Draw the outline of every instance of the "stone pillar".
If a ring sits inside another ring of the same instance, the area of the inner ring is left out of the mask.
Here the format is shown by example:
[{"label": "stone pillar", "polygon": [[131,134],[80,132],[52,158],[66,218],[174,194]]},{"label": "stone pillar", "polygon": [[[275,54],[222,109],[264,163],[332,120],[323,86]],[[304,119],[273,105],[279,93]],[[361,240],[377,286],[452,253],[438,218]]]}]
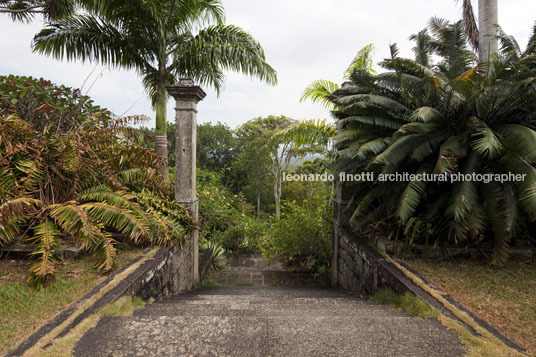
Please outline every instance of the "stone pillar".
[{"label": "stone pillar", "polygon": [[[175,158],[176,162],[175,169],[175,198],[178,203],[188,208],[193,218],[198,221],[198,202],[196,194],[196,131],[197,103],[205,97],[206,93],[190,79],[180,79],[176,85],[166,87],[169,94],[175,98],[176,102],[176,139]],[[192,281],[195,286],[199,281],[198,234],[200,233],[195,229],[188,238],[187,247],[190,251],[192,259]]]},{"label": "stone pillar", "polygon": [[348,226],[349,222],[348,214],[344,211],[348,204],[352,194],[351,188],[339,181],[336,184],[336,195],[334,199],[333,226],[332,258],[331,275],[331,283],[332,287],[337,288],[339,284],[339,260],[340,256],[339,251],[339,241],[340,237],[339,233],[341,228]]}]

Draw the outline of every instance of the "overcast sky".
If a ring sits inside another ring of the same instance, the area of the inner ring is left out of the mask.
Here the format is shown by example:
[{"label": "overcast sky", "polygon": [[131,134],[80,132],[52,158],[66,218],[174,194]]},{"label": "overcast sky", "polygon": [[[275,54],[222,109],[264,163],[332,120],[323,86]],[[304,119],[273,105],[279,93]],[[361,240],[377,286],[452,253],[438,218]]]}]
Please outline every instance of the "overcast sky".
[{"label": "overcast sky", "polygon": [[[225,89],[218,98],[213,90],[206,88],[208,95],[199,105],[198,121],[203,122],[224,122],[233,128],[255,117],[272,115],[286,115],[296,119],[326,118],[330,115],[317,104],[299,102],[302,91],[313,80],[324,78],[341,83],[343,72],[360,48],[371,42],[376,46],[374,57],[376,63],[388,55],[389,43],[398,42],[403,56],[411,56],[411,43],[407,40],[410,35],[425,27],[430,17],[437,16],[456,21],[461,18],[460,6],[453,0],[285,0],[222,0],[226,13],[227,23],[237,25],[252,34],[263,46],[269,63],[278,71],[279,85],[272,87],[239,74],[228,73]],[[15,24],[6,16],[0,16],[0,74],[16,74],[43,77],[57,83],[79,88],[88,77],[83,92],[89,91],[97,104],[109,108],[117,114],[145,114],[152,118],[150,125],[154,125],[154,114],[146,97],[140,80],[135,72],[104,68],[90,64],[60,62],[31,52],[30,44],[33,36],[43,25],[40,20],[30,24]],[[536,18],[536,0],[499,0],[499,23],[507,33],[515,36],[524,48]],[[173,103],[171,99],[168,104],[168,119],[174,119]],[[475,9],[478,3],[473,0]]]}]

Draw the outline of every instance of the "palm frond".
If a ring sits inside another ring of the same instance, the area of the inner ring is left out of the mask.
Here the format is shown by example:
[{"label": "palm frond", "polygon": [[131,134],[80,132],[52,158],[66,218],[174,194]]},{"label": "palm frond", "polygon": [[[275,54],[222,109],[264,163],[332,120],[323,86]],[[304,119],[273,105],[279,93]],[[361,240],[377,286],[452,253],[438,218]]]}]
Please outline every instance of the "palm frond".
[{"label": "palm frond", "polygon": [[374,51],[374,44],[371,43],[367,45],[360,49],[345,72],[344,77],[346,79],[350,79],[352,73],[356,71],[360,71],[369,73],[373,74],[376,73],[373,68],[373,62],[372,55]]},{"label": "palm frond", "polygon": [[316,80],[309,84],[304,90],[300,99],[300,103],[306,100],[310,100],[314,103],[319,103],[325,108],[332,111],[335,107],[335,105],[332,101],[336,98],[332,94],[340,87],[337,83],[326,80],[321,80]]},{"label": "palm frond", "polygon": [[472,140],[471,145],[474,150],[482,156],[485,157],[493,158],[500,154],[503,150],[503,146],[501,143],[500,139],[486,123],[479,119],[474,116],[471,120],[471,126],[475,129],[475,133],[471,135],[477,139]]},{"label": "palm frond", "polygon": [[497,132],[502,136],[504,145],[508,146],[512,150],[513,150],[526,160],[532,163],[536,163],[536,132],[526,126],[517,124],[504,124],[497,127]]},{"label": "palm frond", "polygon": [[227,257],[225,253],[225,249],[217,242],[211,240],[206,242],[203,246],[204,249],[210,249],[211,253],[210,258],[210,265],[211,269],[216,271],[224,269],[228,266],[229,262]]},{"label": "palm frond", "polygon": [[203,82],[211,79],[205,73],[213,69],[229,70],[246,74],[272,85],[277,83],[276,71],[266,62],[264,51],[259,43],[250,35],[237,26],[229,25],[217,25],[205,28],[199,31],[197,35],[180,43],[173,53],[174,57],[173,63],[169,66],[169,71],[177,76],[193,78],[203,84],[213,86],[219,92],[222,83],[212,82]]},{"label": "palm frond", "polygon": [[[454,190],[450,199],[451,203],[447,211],[448,214],[452,215],[454,221],[463,226],[464,219],[470,214],[470,212],[478,207],[478,200],[477,183],[473,181],[468,181],[464,180],[461,182],[455,183]],[[469,156],[464,165],[462,173],[465,174],[471,174],[478,171],[477,169],[478,165],[478,156],[474,153]]]},{"label": "palm frond", "polygon": [[33,50],[38,53],[48,55],[58,59],[90,61],[98,62],[107,66],[118,66],[143,70],[154,57],[145,49],[150,45],[140,46],[140,42],[146,40],[142,38],[131,39],[127,34],[122,32],[113,24],[90,14],[85,14],[61,19],[46,25],[33,39]]},{"label": "palm frond", "polygon": [[107,272],[112,270],[117,259],[117,250],[115,247],[116,243],[109,232],[102,231],[97,237],[99,238],[98,243],[99,244],[95,247],[95,251],[94,255],[96,256],[97,260],[95,265],[98,270],[102,272]]},{"label": "palm frond", "polygon": [[300,147],[308,145],[312,146],[316,145],[327,146],[335,134],[335,128],[333,124],[327,123],[325,119],[321,120],[320,119],[316,120],[312,119],[313,120],[304,120],[293,124],[275,134],[275,135],[271,138],[277,142],[292,142],[296,147]]},{"label": "palm frond", "polygon": [[428,123],[439,120],[443,117],[442,116],[441,114],[437,109],[429,107],[421,107],[417,109],[409,116],[408,120],[412,122],[419,122]]},{"label": "palm frond", "polygon": [[532,30],[532,33],[529,39],[525,52],[523,53],[523,57],[526,57],[536,55],[536,23],[535,23]]},{"label": "palm frond", "polygon": [[[422,196],[425,191],[426,187],[426,181],[419,181],[415,180],[408,183],[407,187],[403,192],[400,198],[400,201],[397,208],[396,215],[401,221],[406,222],[415,212],[420,202]],[[421,174],[427,171],[424,167],[416,172],[416,174]]]},{"label": "palm frond", "polygon": [[430,59],[430,49],[431,51],[430,44],[431,38],[428,33],[429,32],[425,29],[409,37],[410,40],[415,41],[415,47],[412,49],[415,55],[415,61],[419,64],[423,66],[428,66]]},{"label": "palm frond", "polygon": [[457,168],[457,164],[459,159],[463,157],[466,153],[466,149],[461,145],[459,138],[452,136],[445,141],[440,147],[438,157],[434,171],[434,173],[438,174],[447,173],[453,173]]},{"label": "palm frond", "polygon": [[476,52],[479,52],[479,30],[475,18],[474,12],[471,4],[471,0],[463,0],[463,6],[462,4],[463,12],[463,18],[465,31],[467,35],[469,41],[471,45]]}]

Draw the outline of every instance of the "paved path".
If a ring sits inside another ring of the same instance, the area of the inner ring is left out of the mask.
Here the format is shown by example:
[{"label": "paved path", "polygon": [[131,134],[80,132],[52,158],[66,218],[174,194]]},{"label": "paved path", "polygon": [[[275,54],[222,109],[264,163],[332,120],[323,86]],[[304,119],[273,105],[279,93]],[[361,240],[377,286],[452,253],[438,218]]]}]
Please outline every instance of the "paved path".
[{"label": "paved path", "polygon": [[447,330],[435,319],[412,318],[405,313],[339,291],[311,286],[310,281],[295,274],[273,274],[276,267],[265,265],[266,271],[259,270],[264,263],[253,256],[237,259],[230,270],[210,277],[227,283],[227,286],[208,286],[187,294],[176,296],[151,304],[127,317],[105,317],[77,343],[74,356],[428,356],[464,356],[464,350],[454,333]]}]

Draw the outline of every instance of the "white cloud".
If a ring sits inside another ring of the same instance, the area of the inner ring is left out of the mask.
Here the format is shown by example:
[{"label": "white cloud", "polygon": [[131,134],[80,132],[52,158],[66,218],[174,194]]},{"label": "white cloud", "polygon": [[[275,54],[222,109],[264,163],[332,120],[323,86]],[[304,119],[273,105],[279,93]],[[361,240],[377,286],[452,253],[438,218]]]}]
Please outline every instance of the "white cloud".
[{"label": "white cloud", "polygon": [[[214,90],[206,89],[208,96],[199,106],[199,118],[200,122],[221,121],[234,127],[254,117],[284,114],[298,119],[329,117],[328,113],[318,105],[310,103],[299,103],[301,92],[311,81],[322,78],[340,82],[344,70],[361,47],[369,43],[376,44],[375,58],[377,62],[388,55],[388,47],[391,42],[397,42],[403,55],[410,56],[411,43],[406,39],[424,27],[433,15],[455,21],[461,17],[461,10],[454,0],[414,0],[410,1],[390,0],[276,0],[266,1],[222,0],[227,16],[227,23],[239,25],[261,42],[270,64],[278,71],[279,83],[277,87],[268,86],[239,74],[228,73],[225,89],[218,99]],[[32,53],[30,48],[32,36],[42,27],[40,21],[29,25],[12,23],[6,15],[0,18],[0,59],[0,74],[12,73],[44,77],[69,86],[80,87],[95,65],[89,64],[61,62]],[[111,70],[98,66],[86,84],[86,90],[92,81],[97,79],[90,92],[97,104],[107,107],[120,114],[133,105],[130,114],[144,114],[154,117],[150,104],[144,93],[140,78],[132,71]],[[523,47],[526,42],[535,19],[536,3],[532,0],[508,0],[499,3],[500,24],[506,32],[516,37]],[[171,100],[168,106],[168,118],[173,119],[173,104]]]}]

